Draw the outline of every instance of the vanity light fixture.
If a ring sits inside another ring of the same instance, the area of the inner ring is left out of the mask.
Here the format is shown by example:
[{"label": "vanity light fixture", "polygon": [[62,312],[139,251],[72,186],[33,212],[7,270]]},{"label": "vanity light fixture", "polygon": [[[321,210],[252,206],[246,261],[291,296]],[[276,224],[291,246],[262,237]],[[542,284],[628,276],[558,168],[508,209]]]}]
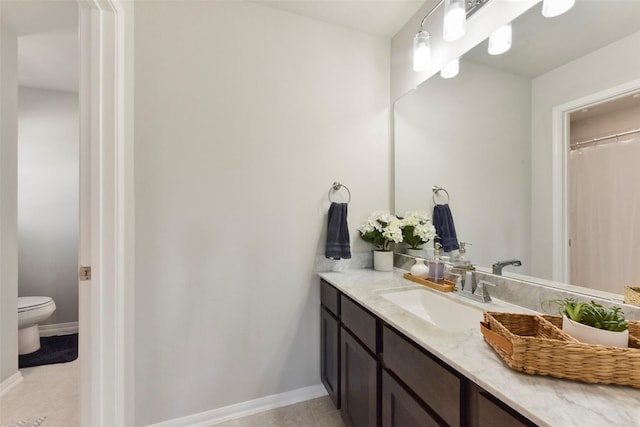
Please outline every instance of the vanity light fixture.
[{"label": "vanity light fixture", "polygon": [[547,18],[551,17],[555,17],[560,15],[566,12],[574,6],[576,0],[543,0],[542,11],[542,15]]},{"label": "vanity light fixture", "polygon": [[507,24],[502,26],[497,29],[491,34],[489,38],[488,49],[488,53],[492,55],[499,55],[506,52],[511,48],[512,40],[512,29],[511,22]]},{"label": "vanity light fixture", "polygon": [[466,31],[466,0],[445,0],[444,13],[443,36],[443,40],[448,41],[454,41],[463,37]]},{"label": "vanity light fixture", "polygon": [[440,72],[441,77],[446,79],[451,78],[452,78],[458,75],[459,71],[459,58],[456,58],[456,59],[448,63]]},{"label": "vanity light fixture", "polygon": [[[439,7],[444,3],[443,41],[454,41],[463,37],[466,31],[466,21],[468,17],[472,15],[491,0],[440,0],[427,14],[421,21],[420,28],[414,38],[413,49],[413,69],[417,72],[421,72],[427,69],[431,54],[430,43],[430,34],[424,28],[425,22],[435,11]],[[452,66],[450,62],[445,68]]]},{"label": "vanity light fixture", "polygon": [[426,70],[430,59],[430,35],[427,31],[421,30],[416,34],[414,38],[413,53],[413,70],[417,72],[421,72]]},{"label": "vanity light fixture", "polygon": [[413,49],[413,70],[417,72],[421,72],[426,70],[431,57],[430,42],[430,34],[423,29],[425,22],[444,1],[445,0],[440,0],[427,14],[422,20],[420,25],[420,29],[414,38]]}]

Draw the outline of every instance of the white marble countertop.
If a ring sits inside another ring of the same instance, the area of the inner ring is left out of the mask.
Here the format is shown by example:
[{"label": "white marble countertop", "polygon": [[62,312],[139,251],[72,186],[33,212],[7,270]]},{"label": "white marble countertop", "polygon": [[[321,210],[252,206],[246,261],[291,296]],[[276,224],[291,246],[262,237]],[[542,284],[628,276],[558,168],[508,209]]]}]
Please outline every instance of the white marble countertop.
[{"label": "white marble countertop", "polygon": [[540,426],[581,427],[600,426],[640,427],[640,389],[623,386],[597,385],[521,373],[510,369],[484,340],[478,328],[460,332],[449,332],[432,325],[381,297],[380,294],[389,291],[416,288],[424,289],[480,307],[488,311],[501,311],[499,306],[488,303],[478,303],[454,294],[445,294],[422,286],[403,278],[405,270],[397,269],[392,272],[379,272],[369,269],[359,269],[317,273],[324,279],[374,313],[383,320],[464,375]]}]

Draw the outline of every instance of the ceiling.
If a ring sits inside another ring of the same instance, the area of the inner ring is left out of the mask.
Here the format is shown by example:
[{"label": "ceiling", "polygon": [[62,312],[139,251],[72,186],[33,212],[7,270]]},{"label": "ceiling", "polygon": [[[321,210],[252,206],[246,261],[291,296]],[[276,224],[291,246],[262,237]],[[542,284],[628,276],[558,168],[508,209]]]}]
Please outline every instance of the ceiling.
[{"label": "ceiling", "polygon": [[367,33],[385,37],[392,38],[404,25],[426,2],[425,0],[248,0],[252,2],[326,22],[346,27]]},{"label": "ceiling", "polygon": [[[19,37],[19,85],[53,90],[78,91],[78,50],[77,27],[78,15],[76,2],[63,0],[1,0],[2,14],[2,25],[8,25]],[[248,0],[258,4],[379,36],[390,38],[394,36],[425,2],[425,0]]]},{"label": "ceiling", "polygon": [[536,5],[512,22],[513,34],[512,48],[505,54],[494,56],[487,54],[487,40],[481,43],[463,56],[469,60],[530,78],[534,78],[595,50],[640,30],[640,1],[634,0],[598,0],[578,0],[573,8],[563,15],[553,18],[542,18],[540,4]]},{"label": "ceiling", "polygon": [[58,0],[54,1],[30,0],[0,0],[2,9],[2,25],[7,25],[18,36],[18,53],[19,85],[44,89],[77,92],[78,88],[78,32],[77,28],[78,18],[78,7],[75,1]]}]

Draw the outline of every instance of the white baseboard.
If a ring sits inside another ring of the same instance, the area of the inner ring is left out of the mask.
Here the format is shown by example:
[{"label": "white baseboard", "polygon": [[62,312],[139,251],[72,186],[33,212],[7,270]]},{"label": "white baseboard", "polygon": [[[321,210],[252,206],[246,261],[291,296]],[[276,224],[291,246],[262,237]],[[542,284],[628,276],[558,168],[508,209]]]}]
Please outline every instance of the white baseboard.
[{"label": "white baseboard", "polygon": [[65,323],[51,324],[39,325],[39,331],[41,337],[47,337],[59,335],[67,335],[71,334],[78,333],[78,321],[74,322],[69,322]]},{"label": "white baseboard", "polygon": [[2,396],[12,388],[18,384],[23,380],[23,378],[20,372],[21,371],[19,371],[14,374],[5,380],[1,383],[0,384],[0,397]]},{"label": "white baseboard", "polygon": [[214,425],[226,421],[289,405],[311,399],[321,397],[328,394],[322,384],[319,384],[298,389],[283,393],[268,396],[204,412],[170,420],[147,426],[148,427],[204,427]]}]

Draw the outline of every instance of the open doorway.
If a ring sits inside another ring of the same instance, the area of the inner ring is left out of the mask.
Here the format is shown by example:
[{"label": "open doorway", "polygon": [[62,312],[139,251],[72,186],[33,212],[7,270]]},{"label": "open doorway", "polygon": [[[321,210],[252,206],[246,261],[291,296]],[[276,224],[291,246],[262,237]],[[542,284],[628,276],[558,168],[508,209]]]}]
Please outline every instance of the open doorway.
[{"label": "open doorway", "polygon": [[569,231],[569,254],[571,283],[598,290],[619,294],[623,294],[625,285],[640,283],[640,277],[635,266],[640,260],[640,223],[637,218],[640,213],[640,169],[638,165],[640,161],[640,90],[613,99],[583,107],[569,114],[569,151],[567,159],[567,199]]},{"label": "open doorway", "polygon": [[[81,264],[94,269],[88,280],[81,281],[80,300],[80,333],[85,338],[79,347],[80,372],[80,424],[95,426],[132,425],[133,421],[134,342],[133,338],[134,300],[133,295],[134,223],[133,172],[133,4],[118,0],[79,0],[71,3],[80,9],[80,115],[81,165],[86,165],[87,186],[80,193],[80,236],[79,255]],[[5,26],[6,10],[17,5],[24,6],[40,18],[22,21],[28,25],[35,24],[42,18],[52,19],[51,7],[61,3],[47,0],[21,1],[2,0],[0,4],[2,38],[0,42],[2,66],[0,144],[3,166],[0,170],[0,186],[3,196],[0,230],[3,245],[0,257],[2,321],[0,326],[0,395],[20,385],[21,378],[17,368],[17,292],[17,257],[16,182],[15,161],[6,162],[16,157],[17,100],[16,65],[16,34]]]},{"label": "open doorway", "polygon": [[[13,405],[9,395],[3,397],[0,422],[18,422],[46,417],[49,422],[64,422],[68,425],[78,425],[79,368],[76,361],[71,367],[66,365],[77,356],[78,308],[78,287],[77,264],[78,257],[79,151],[78,71],[79,64],[78,43],[78,4],[74,1],[42,2],[8,2],[2,2],[2,25],[15,36],[17,80],[14,88],[16,92],[17,164],[17,297],[18,329],[25,325],[20,310],[26,313],[32,309],[33,303],[43,299],[50,300],[51,314],[37,322],[33,345],[26,345],[20,333],[17,342],[2,340],[2,347],[18,346],[20,374],[26,384],[39,383],[38,387],[21,387],[28,393],[19,395]],[[1,286],[12,286],[4,281]],[[36,397],[44,402],[35,402]]]}]

